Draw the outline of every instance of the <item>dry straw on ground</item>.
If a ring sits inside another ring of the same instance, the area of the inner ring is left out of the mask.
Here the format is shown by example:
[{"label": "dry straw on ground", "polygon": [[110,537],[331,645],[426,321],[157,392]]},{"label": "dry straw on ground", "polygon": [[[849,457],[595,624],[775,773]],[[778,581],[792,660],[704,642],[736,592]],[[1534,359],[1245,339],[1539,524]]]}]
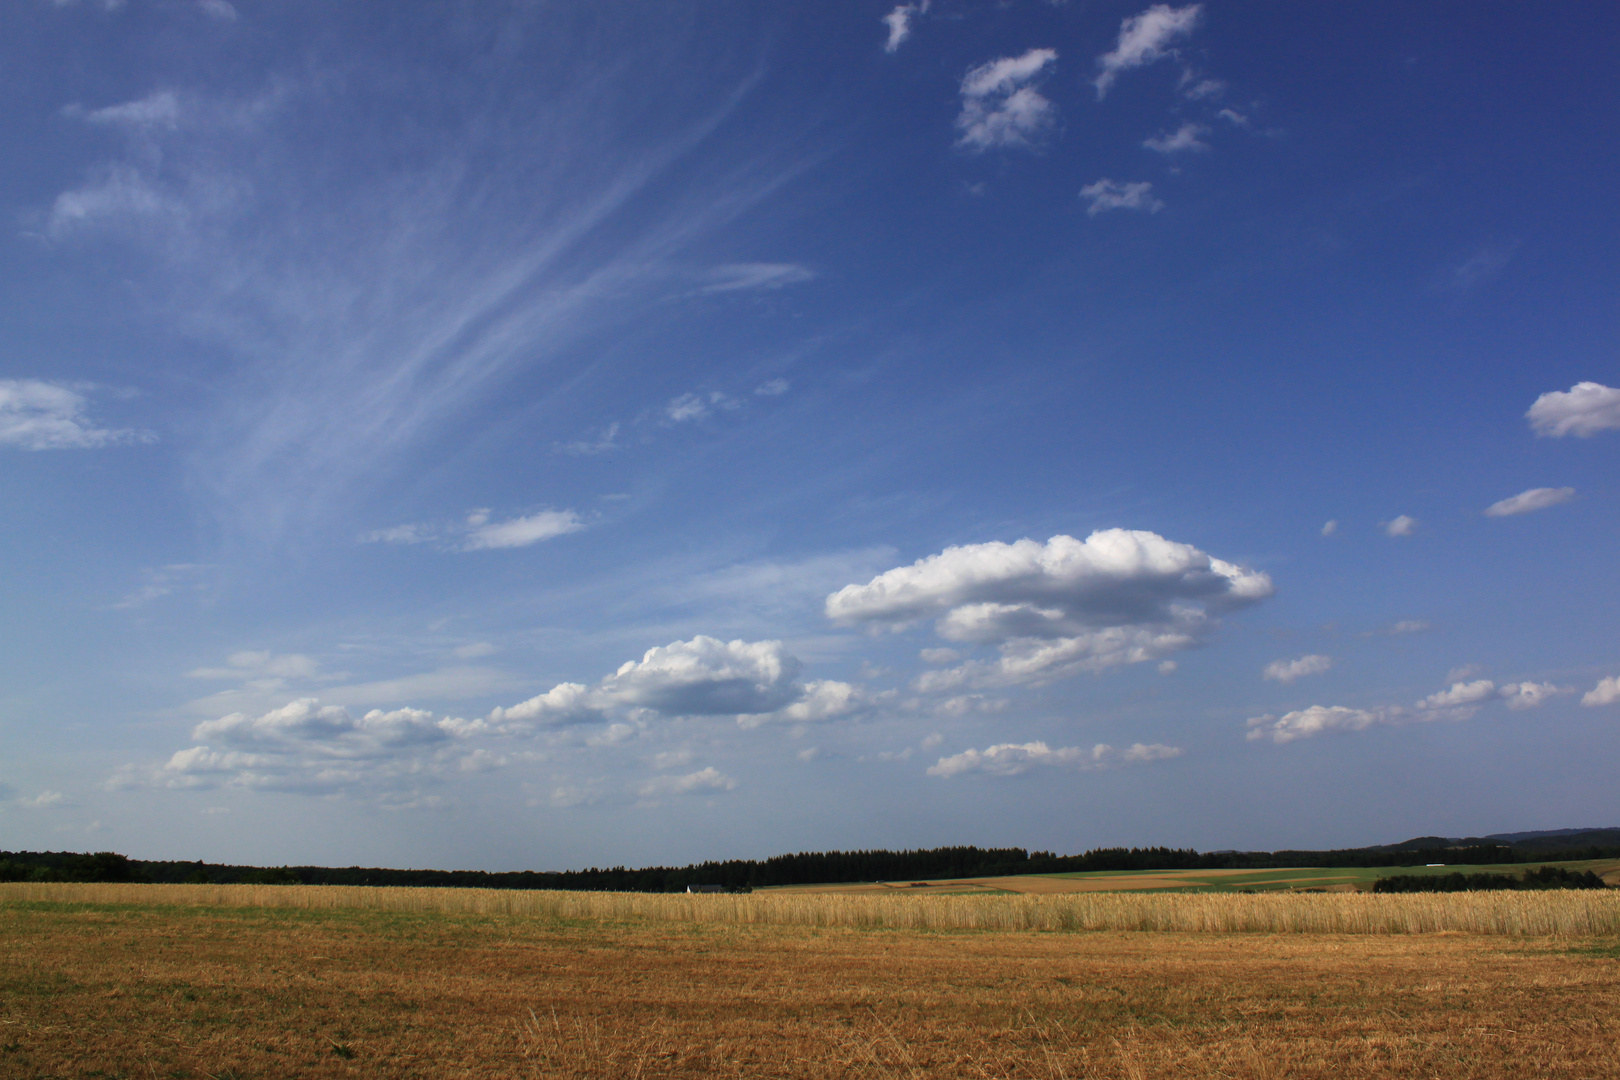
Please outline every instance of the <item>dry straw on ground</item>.
[{"label": "dry straw on ground", "polygon": [[[986,896],[978,906],[790,907],[746,897],[661,898],[665,906],[640,910],[689,921],[628,918],[630,898],[572,897],[572,913],[614,917],[566,919],[421,911],[424,901],[494,902],[489,894],[371,892],[417,911],[335,906],[343,891],[267,889],[283,907],[207,907],[196,901],[256,894],[106,889],[115,904],[88,904],[82,887],[71,903],[0,902],[0,1076],[348,1080],[460,1078],[906,1080],[1266,1080],[1317,1076],[1337,1080],[1473,1080],[1522,1077],[1619,1078],[1620,963],[1613,942],[1474,934],[1050,933],[704,924],[710,916],[1035,910]],[[1258,901],[1339,910],[1337,896],[1120,898],[1146,910],[1194,912],[1196,901]],[[558,896],[505,896],[534,915],[562,913]],[[128,903],[185,894],[188,904]]]},{"label": "dry straw on ground", "polygon": [[1170,895],[1115,893],[1001,896],[811,895],[730,894],[708,895],[331,886],[79,884],[0,884],[0,900],[365,910],[561,919],[672,922],[711,925],[1025,931],[1156,931],[1190,933],[1412,934],[1458,932],[1516,936],[1588,937],[1620,935],[1620,890],[1496,892],[1433,894],[1212,894]]}]

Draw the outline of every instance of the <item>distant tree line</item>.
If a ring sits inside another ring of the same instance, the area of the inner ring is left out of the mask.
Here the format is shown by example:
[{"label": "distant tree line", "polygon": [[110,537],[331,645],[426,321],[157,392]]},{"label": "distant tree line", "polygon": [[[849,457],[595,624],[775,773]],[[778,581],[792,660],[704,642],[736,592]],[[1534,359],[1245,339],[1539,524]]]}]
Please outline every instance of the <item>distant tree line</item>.
[{"label": "distant tree line", "polygon": [[771,886],[853,882],[901,882],[927,879],[1105,871],[1251,869],[1290,867],[1394,867],[1438,863],[1494,865],[1620,858],[1620,843],[1555,849],[1539,846],[1486,843],[1460,847],[1413,848],[1405,846],[1320,851],[1210,852],[1162,847],[1098,849],[1070,857],[1019,848],[948,847],[922,850],[797,853],[756,860],[711,861],[682,867],[604,868],[557,872],[535,871],[500,872],[304,866],[267,868],[198,862],[132,860],[116,853],[0,852],[0,881],[120,881],[459,887],[654,892],[680,892],[692,885],[718,885],[735,892]]},{"label": "distant tree line", "polygon": [[1396,875],[1376,880],[1372,892],[1379,893],[1451,892],[1476,891],[1574,889],[1602,889],[1608,886],[1592,871],[1581,872],[1554,866],[1543,866],[1538,869],[1526,871],[1520,875],[1486,872],[1467,874],[1456,872],[1440,875]]}]

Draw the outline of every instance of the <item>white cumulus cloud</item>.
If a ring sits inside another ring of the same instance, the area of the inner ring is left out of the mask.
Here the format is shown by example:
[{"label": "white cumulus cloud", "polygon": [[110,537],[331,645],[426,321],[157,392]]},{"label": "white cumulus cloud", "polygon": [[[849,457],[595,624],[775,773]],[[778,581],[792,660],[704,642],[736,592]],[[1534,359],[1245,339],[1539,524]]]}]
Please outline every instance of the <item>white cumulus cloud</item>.
[{"label": "white cumulus cloud", "polygon": [[1613,704],[1620,700],[1620,676],[1610,676],[1601,679],[1593,689],[1584,694],[1581,701],[1582,705],[1592,707]]},{"label": "white cumulus cloud", "polygon": [[590,689],[582,684],[564,682],[549,690],[510,707],[496,707],[490,714],[489,721],[499,731],[520,731],[538,726],[556,726],[581,723],[599,722],[605,719],[602,702],[596,701]]},{"label": "white cumulus cloud", "polygon": [[928,775],[945,778],[975,772],[1006,776],[1022,773],[1038,767],[1065,767],[1090,770],[1175,758],[1183,754],[1180,748],[1159,744],[1135,744],[1120,751],[1107,744],[1098,744],[1089,749],[1074,747],[1052,749],[1044,740],[1021,744],[1007,743],[992,745],[984,750],[970,749],[958,754],[942,758],[926,770]]},{"label": "white cumulus cloud", "polygon": [[1571,487],[1555,488],[1531,488],[1516,495],[1501,500],[1488,507],[1484,512],[1485,516],[1498,517],[1513,516],[1552,507],[1568,501],[1574,497],[1575,489]]},{"label": "white cumulus cloud", "polygon": [[1590,381],[1575,384],[1569,391],[1554,391],[1540,395],[1525,414],[1532,428],[1538,436],[1561,437],[1572,435],[1584,438],[1605,430],[1620,428],[1620,390]]},{"label": "white cumulus cloud", "polygon": [[1251,718],[1247,722],[1248,732],[1246,737],[1251,741],[1269,738],[1275,743],[1282,744],[1332,731],[1360,731],[1376,725],[1394,722],[1402,715],[1399,710],[1379,709],[1369,710],[1335,706],[1311,706],[1305,709],[1290,712],[1279,718],[1269,715]]},{"label": "white cumulus cloud", "polygon": [[1080,196],[1089,200],[1088,217],[1109,211],[1127,209],[1154,213],[1163,208],[1164,203],[1152,194],[1152,182],[1118,182],[1105,177],[1081,189]]},{"label": "white cumulus cloud", "polygon": [[601,692],[613,702],[653,709],[666,715],[733,715],[771,713],[802,698],[805,689],[792,681],[802,666],[779,641],[724,641],[701,635],[689,641],[678,641],[648,650],[640,661],[628,661],[602,683]]},{"label": "white cumulus cloud", "polygon": [[1056,50],[1034,47],[1018,57],[1004,57],[971,69],[961,83],[962,109],[955,123],[961,133],[957,145],[978,152],[1000,147],[1033,147],[1055,123],[1055,106],[1032,85],[1057,59]]},{"label": "white cumulus cloud", "polygon": [[124,443],[152,441],[151,435],[126,429],[118,430],[97,427],[86,416],[88,401],[84,393],[74,387],[32,379],[0,379],[0,443],[32,451],[95,448]]},{"label": "white cumulus cloud", "polygon": [[1405,537],[1413,535],[1416,529],[1417,523],[1416,519],[1403,514],[1389,521],[1380,523],[1385,535],[1392,538]]},{"label": "white cumulus cloud", "polygon": [[[198,724],[191,734],[197,744],[176,752],[149,778],[149,782],[176,788],[203,788],[223,786],[329,794],[352,790],[369,790],[394,806],[428,804],[400,791],[412,789],[422,780],[457,767],[449,746],[457,737],[456,721],[440,720],[427,711],[408,708],[372,711],[356,716],[338,705],[323,705],[315,698],[303,698],[259,715],[236,713]],[[113,785],[144,781],[134,770],[126,770]]]},{"label": "white cumulus cloud", "polygon": [[1210,145],[1202,140],[1202,136],[1209,134],[1209,128],[1199,124],[1189,122],[1184,124],[1174,132],[1148,138],[1142,145],[1146,148],[1167,155],[1184,152],[1198,152],[1210,150]]},{"label": "white cumulus cloud", "polygon": [[1178,8],[1162,3],[1153,5],[1143,12],[1123,20],[1115,49],[1098,58],[1099,74],[1094,81],[1099,100],[1103,98],[1122,72],[1148,65],[1173,54],[1172,43],[1191,34],[1201,16],[1202,4],[1194,4]]},{"label": "white cumulus cloud", "polygon": [[1333,660],[1326,655],[1312,654],[1293,660],[1276,660],[1266,666],[1262,674],[1263,679],[1279,682],[1288,685],[1302,677],[1324,673],[1333,667]]},{"label": "white cumulus cloud", "polygon": [[1509,709],[1520,710],[1537,707],[1551,697],[1574,692],[1569,688],[1562,688],[1550,683],[1526,682],[1504,684],[1499,689],[1499,694],[1504,698]]},{"label": "white cumulus cloud", "polygon": [[1198,643],[1213,630],[1213,617],[1260,601],[1274,592],[1270,577],[1209,556],[1191,545],[1173,542],[1151,532],[1110,529],[1092,533],[1084,542],[1062,534],[1043,544],[1030,539],[959,546],[878,575],[865,585],[851,584],[827,597],[826,614],[837,623],[899,628],[933,616],[937,635],[956,643],[996,646],[1000,655],[993,665],[971,660],[958,668],[925,673],[916,684],[925,692],[948,690],[969,682],[991,684],[1037,682],[1121,664],[1157,660]]},{"label": "white cumulus cloud", "polygon": [[1497,692],[1493,680],[1481,679],[1469,682],[1456,682],[1446,690],[1429,695],[1417,703],[1417,707],[1423,709],[1434,709],[1473,705],[1490,698]]}]

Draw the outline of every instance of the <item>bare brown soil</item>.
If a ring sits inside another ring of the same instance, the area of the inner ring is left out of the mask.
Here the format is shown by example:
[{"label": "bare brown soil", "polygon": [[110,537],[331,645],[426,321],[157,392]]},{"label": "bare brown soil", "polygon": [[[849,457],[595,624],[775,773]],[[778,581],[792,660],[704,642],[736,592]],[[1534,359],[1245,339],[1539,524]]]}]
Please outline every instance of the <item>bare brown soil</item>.
[{"label": "bare brown soil", "polygon": [[1620,947],[1589,943],[1461,935],[1353,936],[920,931],[597,923],[383,912],[12,904],[0,905],[0,1076],[11,1077],[724,1077],[1038,1077],[1620,1077]]}]

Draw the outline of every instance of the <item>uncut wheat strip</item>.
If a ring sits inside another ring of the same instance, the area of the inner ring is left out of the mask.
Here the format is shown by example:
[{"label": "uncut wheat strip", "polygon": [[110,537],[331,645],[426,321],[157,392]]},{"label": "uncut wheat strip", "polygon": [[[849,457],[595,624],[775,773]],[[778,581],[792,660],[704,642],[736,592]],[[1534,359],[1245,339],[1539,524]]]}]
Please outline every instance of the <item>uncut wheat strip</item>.
[{"label": "uncut wheat strip", "polygon": [[0,883],[0,901],[326,909],[358,909],[556,919],[938,930],[1131,931],[1392,934],[1417,934],[1456,931],[1513,936],[1590,937],[1620,935],[1620,891],[1418,894],[1176,894],[1098,893],[1004,896],[768,895],[695,895],[348,886],[176,885]]}]

